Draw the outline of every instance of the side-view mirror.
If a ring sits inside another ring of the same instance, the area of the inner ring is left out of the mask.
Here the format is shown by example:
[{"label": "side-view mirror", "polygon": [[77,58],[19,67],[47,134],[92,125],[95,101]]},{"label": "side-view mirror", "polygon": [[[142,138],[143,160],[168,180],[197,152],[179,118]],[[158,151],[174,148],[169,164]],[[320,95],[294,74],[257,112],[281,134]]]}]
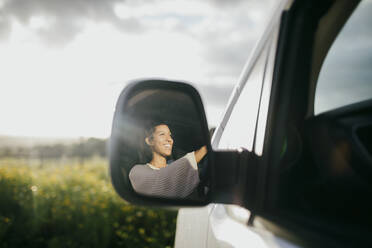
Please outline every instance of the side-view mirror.
[{"label": "side-view mirror", "polygon": [[210,155],[211,149],[208,127],[201,99],[197,91],[191,86],[185,83],[160,80],[143,80],[133,82],[124,89],[119,98],[116,107],[110,140],[110,173],[113,185],[118,194],[126,201],[137,204],[182,205],[204,205],[208,203],[208,195],[210,179],[209,165],[211,161]]},{"label": "side-view mirror", "polygon": [[118,100],[114,116],[110,141],[110,172],[112,183],[117,193],[125,200],[133,204],[157,206],[202,206],[211,202],[243,205],[250,206],[254,205],[257,168],[254,155],[245,150],[213,151],[211,147],[210,135],[203,105],[199,93],[190,85],[185,83],[162,80],[139,80],[131,83],[123,90]]}]

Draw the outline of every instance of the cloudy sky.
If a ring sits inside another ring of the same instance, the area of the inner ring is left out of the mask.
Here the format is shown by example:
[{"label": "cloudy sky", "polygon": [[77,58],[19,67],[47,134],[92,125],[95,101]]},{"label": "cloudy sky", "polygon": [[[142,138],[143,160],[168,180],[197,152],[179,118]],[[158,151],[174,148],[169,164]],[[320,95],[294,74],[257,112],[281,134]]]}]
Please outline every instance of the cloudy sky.
[{"label": "cloudy sky", "polygon": [[[200,92],[205,105],[209,124],[216,125],[222,116],[227,100],[254,45],[262,32],[270,12],[277,1],[273,0],[228,1],[214,0],[199,1],[193,0],[146,1],[136,0],[121,1],[117,0],[0,0],[0,112],[1,116],[0,134],[11,135],[44,136],[88,136],[105,137],[109,136],[114,108],[118,96],[128,80],[147,77],[158,77],[191,82]],[[367,48],[371,43],[371,36],[366,36]],[[367,85],[362,92],[364,96],[371,88]],[[341,98],[338,92],[334,98]],[[372,1],[368,0],[368,7]],[[348,45],[344,44],[341,49]]]},{"label": "cloudy sky", "polygon": [[0,0],[0,65],[2,69],[0,76],[0,111],[1,115],[0,134],[38,136],[92,136],[105,137],[109,136],[114,106],[120,92],[130,79],[148,77],[159,77],[189,81],[201,92],[210,125],[216,125],[221,117],[229,96],[242,68],[263,28],[274,1],[235,1],[227,3],[218,0],[200,1],[170,1],[68,0],[64,1],[56,0]]},{"label": "cloudy sky", "polygon": [[319,77],[318,82],[315,100],[315,113],[318,113],[345,105],[372,98],[372,14],[372,0],[363,0],[352,15],[337,38],[330,50],[324,63]]}]

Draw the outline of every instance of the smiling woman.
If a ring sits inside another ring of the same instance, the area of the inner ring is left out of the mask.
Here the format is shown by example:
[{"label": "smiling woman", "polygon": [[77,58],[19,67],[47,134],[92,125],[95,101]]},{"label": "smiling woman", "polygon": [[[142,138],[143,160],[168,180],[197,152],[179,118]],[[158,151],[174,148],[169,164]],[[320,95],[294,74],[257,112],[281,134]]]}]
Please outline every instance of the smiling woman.
[{"label": "smiling woman", "polygon": [[198,112],[202,105],[200,95],[195,96],[195,90],[185,83],[161,80],[135,80],[125,88],[119,98],[116,108],[110,141],[110,171],[113,184],[116,190],[125,200],[139,204],[148,201],[147,197],[156,198],[163,203],[165,199],[184,199],[201,202],[205,200],[209,177],[207,171],[208,166],[207,149],[209,138],[205,116]]},{"label": "smiling woman", "polygon": [[169,127],[163,122],[158,123],[152,123],[146,131],[145,143],[152,151],[151,161],[146,164],[135,165],[130,171],[129,178],[134,190],[138,193],[146,195],[162,197],[181,198],[188,197],[197,187],[199,183],[198,164],[203,159],[207,152],[206,147],[204,146],[196,151],[188,153],[181,158],[173,162],[169,161],[167,165],[167,160],[172,154],[173,141]]}]

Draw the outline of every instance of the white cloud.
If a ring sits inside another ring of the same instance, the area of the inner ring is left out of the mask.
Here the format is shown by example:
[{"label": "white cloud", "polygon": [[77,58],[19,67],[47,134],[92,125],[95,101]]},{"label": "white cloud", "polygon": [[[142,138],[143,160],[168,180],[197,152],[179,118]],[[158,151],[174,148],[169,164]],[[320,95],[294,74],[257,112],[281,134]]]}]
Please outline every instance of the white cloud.
[{"label": "white cloud", "polygon": [[45,17],[39,16],[33,16],[30,20],[29,25],[32,29],[36,29],[45,28],[48,26],[48,21]]}]

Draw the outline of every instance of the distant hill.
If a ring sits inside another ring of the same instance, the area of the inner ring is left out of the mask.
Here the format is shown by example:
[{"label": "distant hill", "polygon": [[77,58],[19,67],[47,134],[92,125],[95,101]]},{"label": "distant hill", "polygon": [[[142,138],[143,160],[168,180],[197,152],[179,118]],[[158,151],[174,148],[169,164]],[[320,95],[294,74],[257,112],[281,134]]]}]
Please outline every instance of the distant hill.
[{"label": "distant hill", "polygon": [[91,138],[55,138],[33,137],[21,137],[0,135],[0,158],[6,157],[7,158],[11,157],[18,158],[37,158],[41,160],[48,159],[73,158],[78,158],[82,161],[88,158],[95,156],[106,157],[107,153],[107,139]]},{"label": "distant hill", "polygon": [[7,147],[31,147],[39,145],[47,145],[60,144],[69,145],[78,141],[79,141],[79,138],[63,138],[43,137],[13,136],[0,135],[0,148]]}]

